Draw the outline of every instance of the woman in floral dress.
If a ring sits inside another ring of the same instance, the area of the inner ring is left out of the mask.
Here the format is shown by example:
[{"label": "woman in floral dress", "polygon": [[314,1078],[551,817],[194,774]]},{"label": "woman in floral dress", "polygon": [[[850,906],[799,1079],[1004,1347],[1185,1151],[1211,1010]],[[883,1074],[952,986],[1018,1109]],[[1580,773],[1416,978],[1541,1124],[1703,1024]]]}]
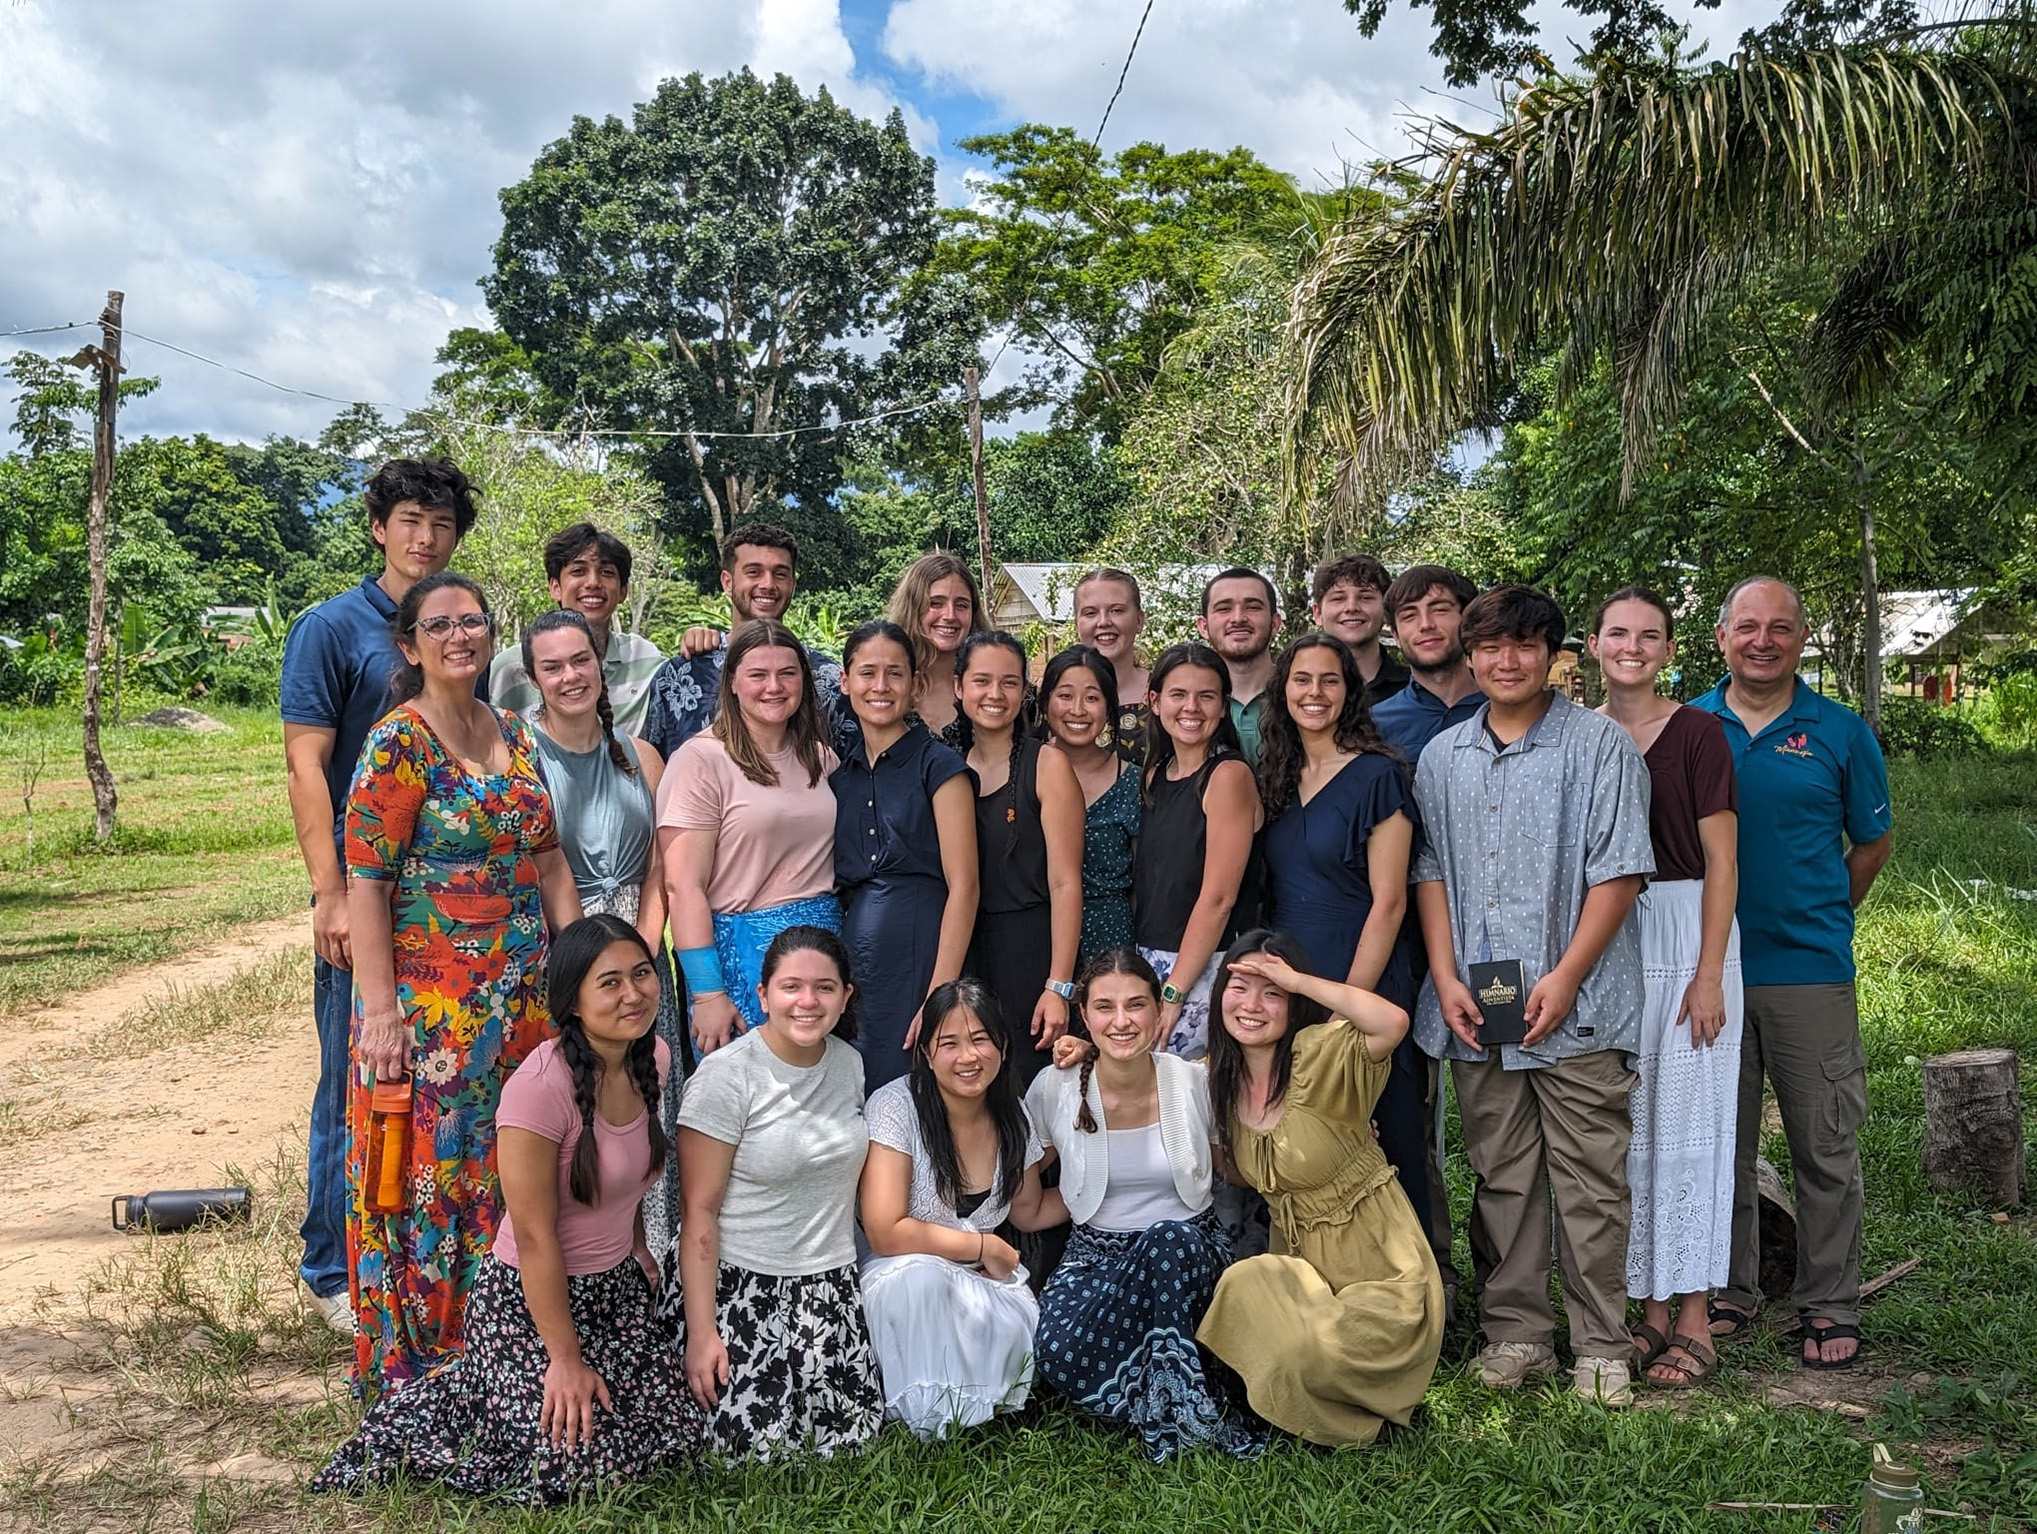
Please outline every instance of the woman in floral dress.
[{"label": "woman in floral dress", "polygon": [[[466,1298],[494,1239],[502,1207],[495,1159],[495,1113],[504,1080],[549,1033],[542,984],[548,926],[557,931],[582,914],[526,725],[475,697],[475,680],[487,667],[494,624],[477,585],[445,572],[419,581],[400,604],[394,623],[403,664],[392,681],[393,711],[369,734],[348,800],[345,840],[355,957],[354,1077],[348,1101],[348,1247],[355,1318],[355,1382],[364,1397],[412,1379],[461,1346]],[[367,1209],[365,1180],[373,1081],[407,1078],[412,1086],[409,1207],[389,1214]]]}]

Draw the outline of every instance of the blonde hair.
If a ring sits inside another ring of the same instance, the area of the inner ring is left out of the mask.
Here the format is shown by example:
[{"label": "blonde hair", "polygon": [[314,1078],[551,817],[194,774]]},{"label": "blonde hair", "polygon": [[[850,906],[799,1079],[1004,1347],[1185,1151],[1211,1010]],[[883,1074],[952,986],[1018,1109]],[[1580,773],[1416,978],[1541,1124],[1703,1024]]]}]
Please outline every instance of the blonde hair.
[{"label": "blonde hair", "polygon": [[823,767],[821,749],[826,742],[810,660],[805,648],[784,624],[770,618],[741,621],[730,633],[719,686],[716,716],[709,730],[724,745],[730,759],[749,781],[765,786],[778,786],[778,772],[754,741],[732,687],[741,664],[751,651],[766,648],[786,648],[796,655],[801,674],[802,698],[787,725],[788,739],[807,774],[809,788],[820,780]]},{"label": "blonde hair", "polygon": [[990,626],[984,609],[983,596],[968,565],[953,553],[937,550],[921,556],[903,573],[891,598],[885,617],[906,631],[913,646],[916,676],[930,679],[939,669],[940,653],[924,633],[924,616],[935,583],[956,576],[965,583],[972,605],[969,633],[987,631]]}]

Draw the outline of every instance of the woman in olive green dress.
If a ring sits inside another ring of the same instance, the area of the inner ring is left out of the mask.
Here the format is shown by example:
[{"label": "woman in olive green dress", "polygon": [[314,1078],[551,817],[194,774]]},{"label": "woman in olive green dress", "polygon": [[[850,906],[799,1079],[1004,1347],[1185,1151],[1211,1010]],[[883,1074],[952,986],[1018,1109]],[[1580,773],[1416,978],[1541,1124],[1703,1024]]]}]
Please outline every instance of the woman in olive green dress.
[{"label": "woman in olive green dress", "polygon": [[1270,1250],[1226,1269],[1197,1338],[1244,1379],[1252,1408],[1272,1424],[1316,1444],[1371,1443],[1387,1420],[1404,1426],[1424,1395],[1437,1363],[1445,1322],[1443,1288],[1424,1231],[1370,1130],[1372,1113],[1409,1020],[1401,1008],[1368,991],[1304,974],[1305,955],[1293,939],[1261,930],[1241,936],[1226,955],[1216,993],[1209,1059],[1213,1115],[1223,1151],[1243,1179],[1265,1196],[1273,1218]]}]

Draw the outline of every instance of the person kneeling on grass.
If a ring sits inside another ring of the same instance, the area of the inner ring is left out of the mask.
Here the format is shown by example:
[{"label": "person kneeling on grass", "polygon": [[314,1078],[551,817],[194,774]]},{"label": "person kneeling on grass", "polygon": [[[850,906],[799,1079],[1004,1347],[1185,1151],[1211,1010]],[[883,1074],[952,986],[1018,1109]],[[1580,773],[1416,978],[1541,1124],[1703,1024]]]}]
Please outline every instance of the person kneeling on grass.
[{"label": "person kneeling on grass", "polygon": [[1439,1356],[1446,1314],[1440,1276],[1420,1220],[1370,1126],[1408,1020],[1404,1009],[1365,989],[1303,973],[1308,955],[1293,937],[1261,930],[1241,936],[1225,956],[1209,1056],[1212,1104],[1222,1146],[1246,1181],[1266,1197],[1272,1213],[1271,1250],[1226,1269],[1199,1330],[1199,1341],[1243,1377],[1253,1410],[1275,1425],[1318,1444],[1371,1443],[1387,1421],[1405,1426],[1425,1393]]},{"label": "person kneeling on grass", "polygon": [[851,1044],[855,1023],[848,955],[839,937],[824,928],[801,924],[778,933],[764,953],[757,995],[765,1021],[704,1058],[687,1085],[680,1109],[681,1221],[661,1299],[666,1317],[677,1324],[689,1389],[708,1416],[709,1444],[724,1458],[765,1460],[808,1451],[825,1456],[864,1445],[882,1426],[883,1396],[863,1312],[854,1235],[855,1195],[867,1151],[862,1060]]},{"label": "person kneeling on grass", "polygon": [[640,1205],[671,1153],[658,1116],[670,1050],[653,1032],[660,989],[653,958],[636,928],[612,914],[579,919],[557,937],[546,975],[558,1036],[539,1045],[503,1087],[496,1119],[501,1183],[507,1209],[468,1301],[464,1353],[381,1397],[313,1483],[315,1491],[350,1490],[392,1479],[400,1470],[466,1491],[534,1503],[559,1501],[587,1487],[690,1464],[701,1445],[702,1423],[664,1329],[656,1323]]},{"label": "person kneeling on grass", "polygon": [[1201,1445],[1248,1457],[1264,1447],[1265,1429],[1241,1410],[1226,1383],[1206,1369],[1195,1335],[1231,1251],[1212,1207],[1210,1109],[1207,1075],[1202,1066],[1156,1050],[1163,1028],[1158,977],[1136,950],[1117,947],[1090,959],[1078,984],[1077,1003],[1093,1043],[1065,1038],[1056,1048],[1057,1069],[1040,1073],[1027,1093],[1028,1116],[1061,1158],[1061,1193],[1076,1224],[1065,1255],[1043,1292],[1036,1361],[1041,1379],[1085,1411],[1132,1427],[1156,1462]]},{"label": "person kneeling on grass", "polygon": [[923,1440],[987,1421],[995,1411],[1023,1406],[1032,1384],[1034,1341],[1039,1309],[1017,1250],[996,1233],[1006,1220],[1021,1231],[1065,1223],[1066,1210],[1058,1191],[1040,1186],[1041,1146],[1018,1096],[1009,1038],[993,994],[980,980],[965,978],[936,987],[921,1011],[908,1077],[872,1093],[866,1108],[871,1143],[861,1185],[861,1221],[872,1252],[861,1272],[866,1317],[883,1379],[887,1417],[902,1421]]}]

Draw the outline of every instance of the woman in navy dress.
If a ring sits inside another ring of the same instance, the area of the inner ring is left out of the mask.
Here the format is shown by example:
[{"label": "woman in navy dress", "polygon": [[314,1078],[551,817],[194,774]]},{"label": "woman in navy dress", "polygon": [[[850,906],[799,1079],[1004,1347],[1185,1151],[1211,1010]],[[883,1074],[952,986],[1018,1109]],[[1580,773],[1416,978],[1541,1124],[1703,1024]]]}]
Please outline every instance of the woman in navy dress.
[{"label": "woman in navy dress", "polygon": [[915,650],[904,630],[887,620],[874,620],[852,632],[843,655],[842,692],[861,729],[829,781],[836,797],[835,874],[843,905],[843,933],[861,1000],[861,1020],[856,1045],[863,1057],[866,1093],[907,1074],[921,1007],[931,990],[959,977],[976,920],[978,887],[974,788],[960,755],[934,739],[922,723],[906,721],[914,690]]},{"label": "woman in navy dress", "polygon": [[[1411,1013],[1415,1002],[1411,954],[1401,937],[1415,824],[1412,784],[1407,769],[1380,739],[1363,700],[1363,680],[1349,647],[1333,636],[1314,631],[1296,640],[1280,657],[1262,710],[1259,788],[1268,819],[1265,847],[1272,926],[1294,937],[1306,952],[1308,973],[1373,992]],[[1419,1068],[1410,1039],[1401,1040],[1375,1111],[1380,1145],[1416,1210],[1428,1209]]]}]

